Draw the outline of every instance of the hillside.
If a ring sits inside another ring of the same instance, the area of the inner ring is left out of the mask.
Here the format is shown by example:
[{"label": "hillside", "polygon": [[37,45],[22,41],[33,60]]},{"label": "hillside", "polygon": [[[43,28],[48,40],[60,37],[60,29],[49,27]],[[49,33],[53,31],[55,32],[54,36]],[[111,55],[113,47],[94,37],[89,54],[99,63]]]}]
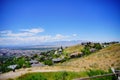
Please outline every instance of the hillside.
[{"label": "hillside", "polygon": [[[84,72],[82,71],[88,71],[88,69],[96,69],[107,70],[111,67],[118,68],[120,69],[120,44],[113,44],[115,45],[110,45],[110,46],[100,50],[100,51],[95,52],[97,53],[93,53],[89,55],[79,58],[77,58],[71,59],[65,62],[56,64],[56,65],[51,66],[37,67],[25,68],[17,69],[16,72],[13,72],[11,71],[7,73],[1,74],[0,79],[5,80],[9,78],[15,78],[19,76],[21,76],[21,74],[23,74],[35,72],[51,72],[66,71],[71,71],[80,72],[78,71],[82,72],[80,71]],[[74,49],[79,50],[80,46],[76,45],[78,46],[73,46],[65,49],[69,51],[70,48],[70,51],[74,50],[76,50]]]},{"label": "hillside", "polygon": [[[78,70],[82,70],[93,69],[98,69],[107,70],[111,67],[118,68],[120,68],[120,44],[113,44],[115,45],[110,45],[110,46],[100,50],[100,51],[95,52],[97,53],[93,53],[90,55],[79,58],[72,59],[66,62],[58,64],[60,66],[68,66],[76,68],[78,68]],[[69,48],[65,50],[67,51],[68,49],[68,52],[74,50],[78,50],[80,49],[76,47],[72,49],[72,47]]]},{"label": "hillside", "polygon": [[65,50],[64,48],[64,52],[69,53],[69,54],[72,53],[77,52],[81,52],[81,50],[85,47],[83,46],[78,44],[78,45],[71,46],[66,48]]}]

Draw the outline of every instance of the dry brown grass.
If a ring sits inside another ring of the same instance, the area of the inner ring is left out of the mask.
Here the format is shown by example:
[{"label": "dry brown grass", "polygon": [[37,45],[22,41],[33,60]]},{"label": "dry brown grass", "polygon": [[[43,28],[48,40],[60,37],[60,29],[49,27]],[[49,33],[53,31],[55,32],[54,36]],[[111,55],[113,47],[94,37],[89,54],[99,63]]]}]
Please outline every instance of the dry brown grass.
[{"label": "dry brown grass", "polygon": [[93,69],[98,69],[107,70],[111,67],[118,68],[120,68],[120,44],[113,44],[115,45],[110,45],[110,46],[103,49],[97,52],[85,57],[74,59],[68,61],[61,64],[58,65],[73,67],[76,68],[78,68],[78,70],[82,70]]},{"label": "dry brown grass", "polygon": [[85,47],[81,45],[74,45],[76,46],[71,46],[67,48],[64,50],[65,52],[70,54],[76,52],[81,52],[81,50]]}]

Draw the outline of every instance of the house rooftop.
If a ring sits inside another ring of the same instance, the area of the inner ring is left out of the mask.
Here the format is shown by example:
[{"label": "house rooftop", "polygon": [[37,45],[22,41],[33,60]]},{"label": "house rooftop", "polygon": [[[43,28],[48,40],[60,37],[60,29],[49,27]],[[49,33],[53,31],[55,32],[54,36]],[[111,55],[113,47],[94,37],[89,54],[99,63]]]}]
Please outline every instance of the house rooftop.
[{"label": "house rooftop", "polygon": [[30,66],[34,67],[45,66],[44,64],[40,63],[36,64],[33,64]]},{"label": "house rooftop", "polygon": [[61,61],[63,59],[59,58],[56,58],[51,60],[54,62]]}]

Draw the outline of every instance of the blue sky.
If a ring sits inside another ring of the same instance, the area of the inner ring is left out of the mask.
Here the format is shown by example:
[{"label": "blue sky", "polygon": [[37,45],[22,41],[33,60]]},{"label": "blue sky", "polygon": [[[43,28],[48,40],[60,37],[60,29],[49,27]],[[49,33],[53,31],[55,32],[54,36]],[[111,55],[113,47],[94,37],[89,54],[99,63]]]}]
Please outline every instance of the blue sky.
[{"label": "blue sky", "polygon": [[30,44],[39,44],[43,42],[48,42],[66,40],[78,40],[99,41],[120,41],[120,4],[119,6],[120,2],[119,0],[0,0],[0,45],[9,45]]}]

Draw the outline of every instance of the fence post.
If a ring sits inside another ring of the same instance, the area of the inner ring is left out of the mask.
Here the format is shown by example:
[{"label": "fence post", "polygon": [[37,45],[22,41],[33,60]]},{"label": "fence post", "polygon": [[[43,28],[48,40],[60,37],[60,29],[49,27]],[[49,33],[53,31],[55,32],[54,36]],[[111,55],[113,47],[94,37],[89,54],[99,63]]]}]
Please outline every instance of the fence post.
[{"label": "fence post", "polygon": [[[120,80],[120,70],[116,70],[112,67],[111,69],[112,71],[118,79],[119,80]],[[116,73],[117,73],[117,74],[116,75]]]}]

